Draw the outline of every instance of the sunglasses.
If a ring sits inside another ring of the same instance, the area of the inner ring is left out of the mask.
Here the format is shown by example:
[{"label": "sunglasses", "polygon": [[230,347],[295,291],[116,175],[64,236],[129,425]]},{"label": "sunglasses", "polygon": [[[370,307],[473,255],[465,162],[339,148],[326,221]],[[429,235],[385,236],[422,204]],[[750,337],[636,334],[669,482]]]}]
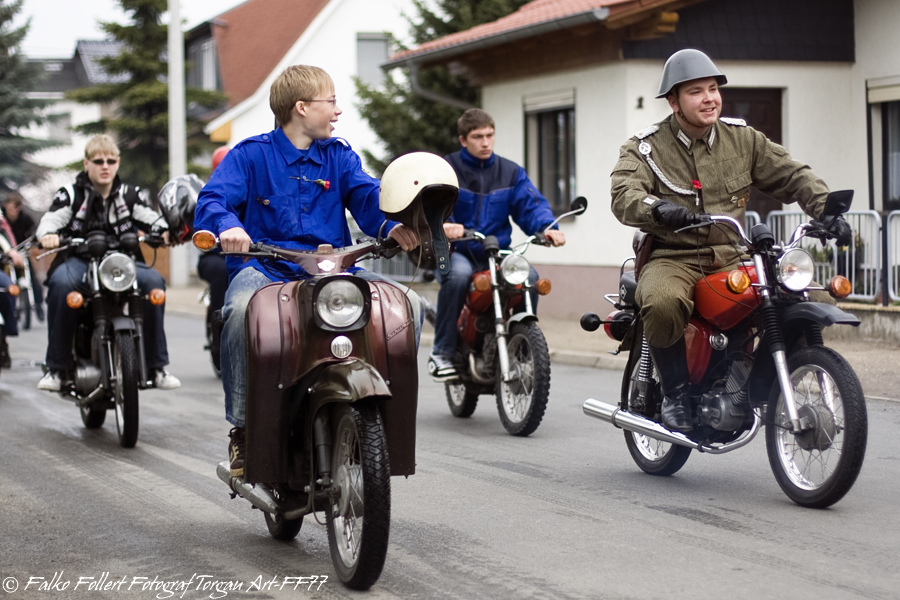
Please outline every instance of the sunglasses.
[{"label": "sunglasses", "polygon": [[98,158],[99,159],[94,159],[90,161],[94,164],[100,166],[104,165],[104,163],[109,166],[115,165],[119,159],[117,158],[110,158],[106,159]]}]

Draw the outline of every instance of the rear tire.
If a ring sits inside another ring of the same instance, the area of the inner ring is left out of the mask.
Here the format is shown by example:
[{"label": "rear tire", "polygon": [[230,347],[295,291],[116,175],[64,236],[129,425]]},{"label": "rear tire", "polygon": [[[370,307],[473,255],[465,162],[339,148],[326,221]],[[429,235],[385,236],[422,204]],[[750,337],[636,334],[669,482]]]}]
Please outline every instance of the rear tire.
[{"label": "rear tire", "polygon": [[477,407],[478,399],[478,394],[469,392],[466,387],[465,383],[460,380],[445,382],[445,389],[447,401],[451,412],[455,417],[462,418],[467,418],[471,416]]},{"label": "rear tire", "polygon": [[131,331],[117,331],[115,335],[115,342],[113,348],[113,357],[114,379],[113,383],[117,429],[120,445],[126,448],[134,447],[138,437],[139,413],[138,396],[138,373],[134,339]]},{"label": "rear tire", "polygon": [[342,404],[334,407],[332,416],[333,432],[332,478],[341,489],[340,499],[326,507],[327,531],[333,564],[340,580],[350,589],[367,590],[380,578],[387,552],[390,526],[390,471],[385,434],[380,416],[375,408],[370,406]]},{"label": "rear tire", "polygon": [[[625,430],[624,434],[627,447],[635,463],[646,473],[657,476],[671,476],[682,468],[690,456],[690,448],[661,441],[639,433]],[[628,402],[632,394],[639,368],[641,353],[641,346],[636,344],[629,363],[630,367],[623,380],[621,406],[628,407]],[[650,395],[659,394],[660,389],[658,373],[654,365],[653,376],[654,384]],[[654,412],[661,403],[661,398],[648,398],[648,404]],[[652,419],[653,415],[644,415]]]},{"label": "rear tire", "polygon": [[301,529],[303,521],[303,516],[296,519],[287,520],[281,515],[272,515],[268,512],[264,512],[265,519],[268,530],[271,536],[275,539],[282,541],[290,541],[295,539]]},{"label": "rear tire", "polygon": [[796,436],[785,428],[788,421],[780,386],[777,381],[773,384],[767,407],[766,445],[771,468],[779,485],[789,498],[801,506],[813,508],[825,508],[839,501],[852,487],[862,466],[867,444],[867,412],[862,388],[852,367],[835,350],[822,346],[796,348],[788,357],[788,368],[800,417],[813,424],[813,428]]},{"label": "rear tire", "polygon": [[102,427],[105,421],[107,410],[105,409],[97,409],[90,407],[80,407],[81,416],[84,426],[88,429],[96,429]]}]

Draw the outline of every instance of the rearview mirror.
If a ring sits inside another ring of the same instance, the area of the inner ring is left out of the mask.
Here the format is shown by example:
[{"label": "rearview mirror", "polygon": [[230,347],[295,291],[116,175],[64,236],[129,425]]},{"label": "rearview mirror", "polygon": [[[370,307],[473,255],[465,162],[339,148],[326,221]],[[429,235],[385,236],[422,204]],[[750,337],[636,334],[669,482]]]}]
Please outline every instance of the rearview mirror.
[{"label": "rearview mirror", "polygon": [[588,203],[585,197],[579,196],[573,200],[570,206],[570,212],[576,214],[580,214],[585,213]]},{"label": "rearview mirror", "polygon": [[829,193],[826,199],[825,206],[821,216],[823,217],[840,215],[849,211],[854,193],[854,190],[841,190],[839,191],[833,191]]}]

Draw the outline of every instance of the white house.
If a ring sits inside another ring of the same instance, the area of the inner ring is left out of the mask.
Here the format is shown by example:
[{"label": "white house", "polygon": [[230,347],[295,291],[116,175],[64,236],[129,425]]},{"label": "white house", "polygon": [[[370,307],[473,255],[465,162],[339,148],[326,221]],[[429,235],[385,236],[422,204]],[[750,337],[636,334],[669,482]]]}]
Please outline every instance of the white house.
[{"label": "white house", "polygon": [[[482,86],[482,106],[497,121],[496,152],[523,165],[556,209],[578,194],[591,202],[586,214],[562,226],[569,242],[561,249],[538,249],[529,253],[541,273],[552,279],[555,291],[542,301],[542,309],[564,317],[608,308],[601,295],[616,291],[620,264],[631,255],[632,230],[619,224],[610,212],[609,177],[622,143],[633,134],[670,113],[666,101],[654,99],[665,59],[679,48],[692,47],[706,50],[729,79],[723,91],[725,115],[742,117],[784,145],[793,156],[809,164],[834,189],[855,189],[854,209],[900,209],[900,55],[896,50],[900,36],[900,1],[881,0],[534,0],[513,14],[493,22],[431,42],[392,57],[386,67],[448,64]],[[765,211],[775,207],[764,203],[757,206]]]}]

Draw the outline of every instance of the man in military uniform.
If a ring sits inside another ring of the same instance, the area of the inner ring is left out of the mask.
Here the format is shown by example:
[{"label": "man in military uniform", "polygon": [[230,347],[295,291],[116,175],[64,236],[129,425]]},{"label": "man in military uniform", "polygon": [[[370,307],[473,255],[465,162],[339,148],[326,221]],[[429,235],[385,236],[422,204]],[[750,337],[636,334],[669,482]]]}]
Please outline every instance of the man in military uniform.
[{"label": "man in military uniform", "polygon": [[[735,233],[728,228],[708,226],[680,233],[675,231],[692,223],[694,216],[701,213],[730,216],[743,222],[751,185],[785,203],[798,202],[803,211],[815,219],[821,214],[829,188],[808,166],[791,158],[785,149],[739,119],[720,118],[721,98],[719,88],[728,81],[705,53],[690,49],[673,53],[664,66],[657,98],[666,98],[674,114],[636,134],[621,147],[619,159],[611,176],[612,210],[620,222],[655,236],[649,262],[642,268],[636,292],[650,352],[659,373],[665,398],[662,409],[663,424],[674,431],[690,431],[693,426],[687,389],[689,377],[683,331],[693,309],[693,286],[706,274],[730,270],[736,267],[741,253]],[[852,229],[842,217],[831,220],[830,230],[837,235],[839,246],[851,243]]]}]

